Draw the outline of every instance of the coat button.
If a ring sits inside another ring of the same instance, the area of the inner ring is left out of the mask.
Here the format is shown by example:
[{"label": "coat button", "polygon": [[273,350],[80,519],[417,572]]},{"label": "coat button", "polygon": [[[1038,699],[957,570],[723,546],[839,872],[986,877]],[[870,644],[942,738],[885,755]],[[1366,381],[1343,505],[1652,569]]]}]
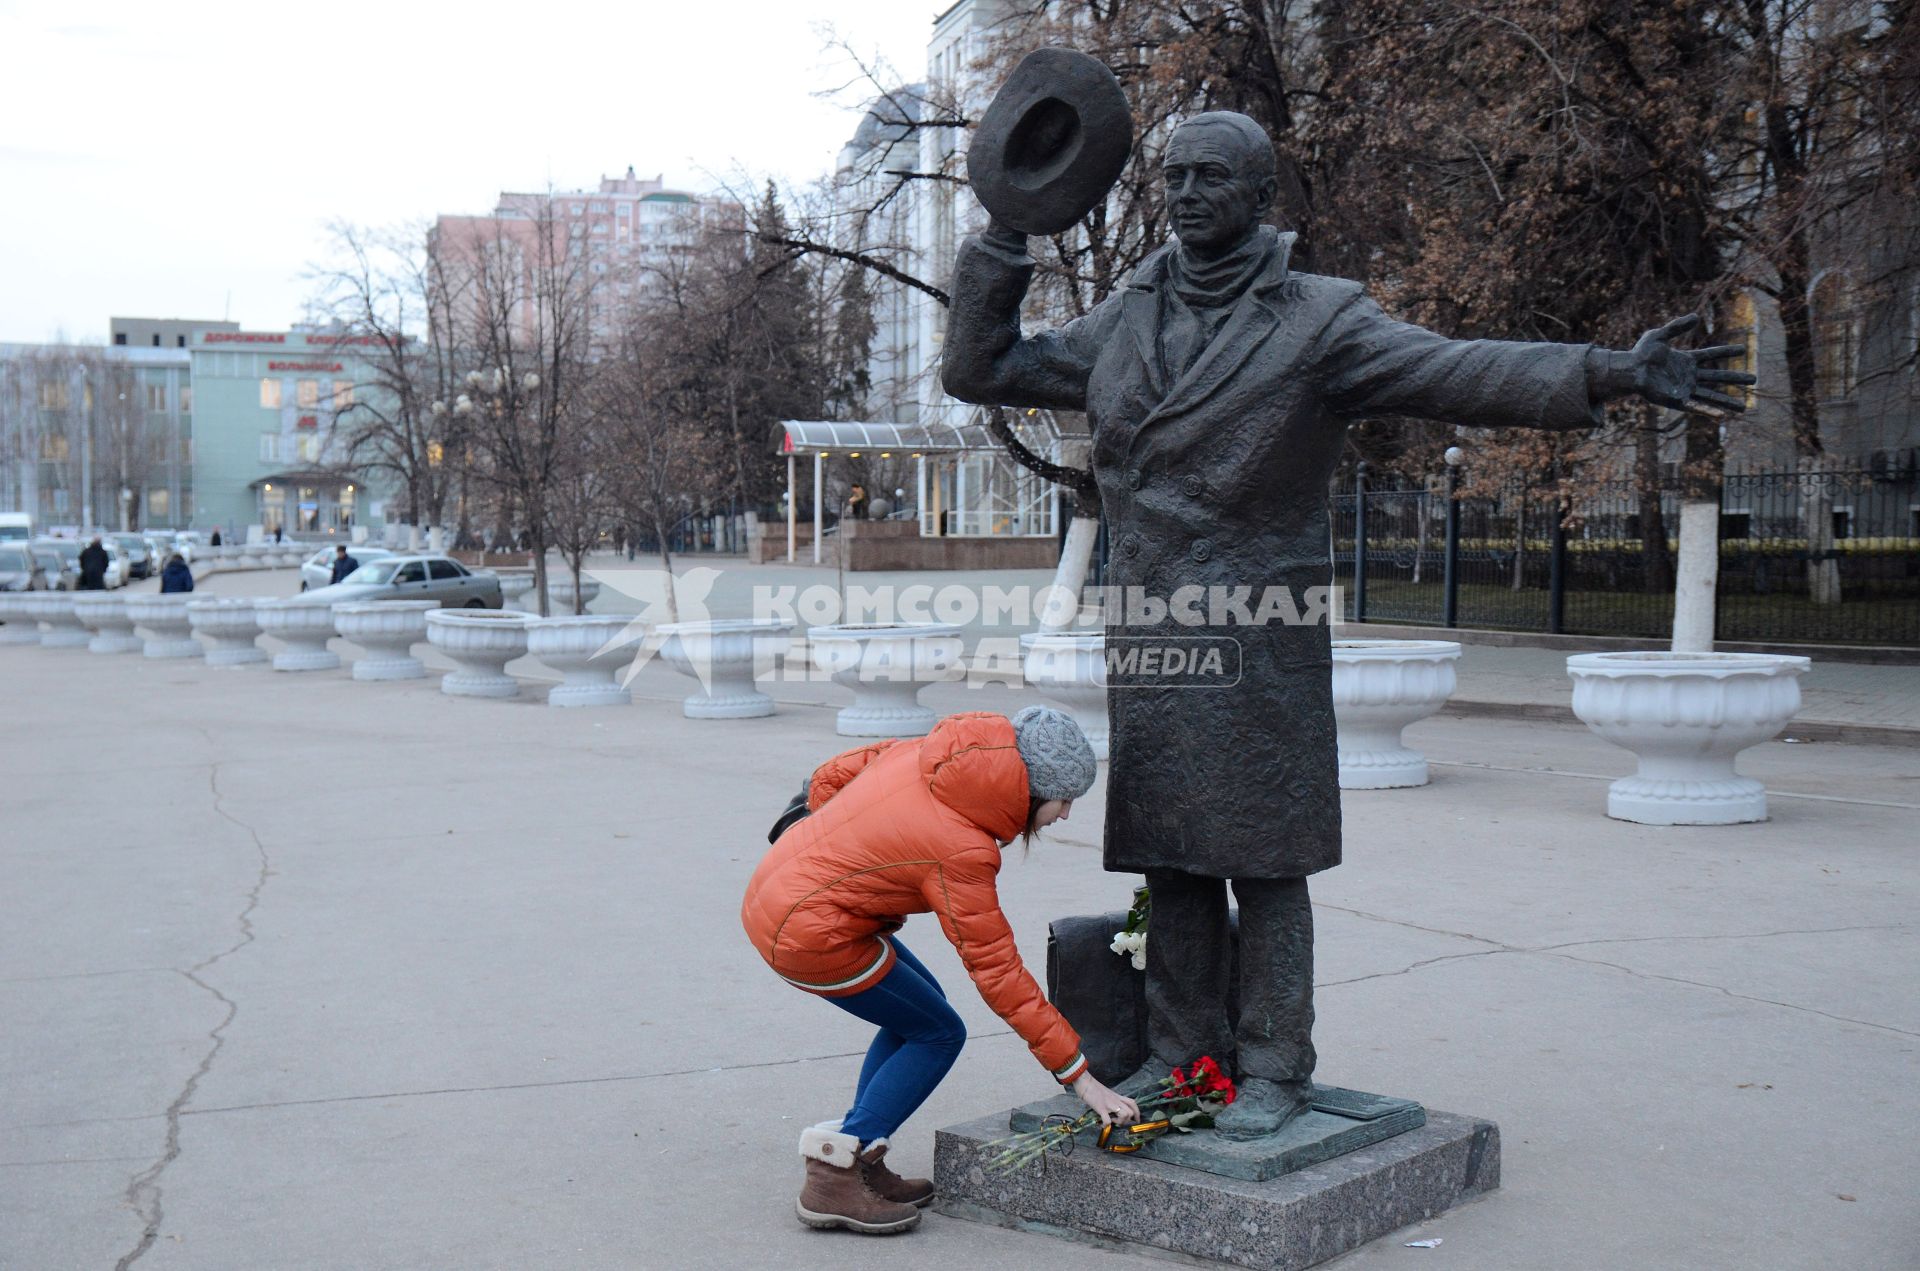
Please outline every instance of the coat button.
[{"label": "coat button", "polygon": [[1190,550],[1191,558],[1198,562],[1204,562],[1210,559],[1212,552],[1210,541],[1204,538],[1194,540]]},{"label": "coat button", "polygon": [[1197,476],[1189,475],[1184,479],[1182,488],[1185,495],[1190,498],[1199,499],[1205,490],[1204,484]]},{"label": "coat button", "polygon": [[1129,489],[1138,491],[1144,483],[1144,475],[1140,469],[1135,468],[1128,471],[1126,475],[1126,483]]},{"label": "coat button", "polygon": [[1128,535],[1122,545],[1122,549],[1127,556],[1132,557],[1137,556],[1140,551],[1140,542],[1136,535]]}]

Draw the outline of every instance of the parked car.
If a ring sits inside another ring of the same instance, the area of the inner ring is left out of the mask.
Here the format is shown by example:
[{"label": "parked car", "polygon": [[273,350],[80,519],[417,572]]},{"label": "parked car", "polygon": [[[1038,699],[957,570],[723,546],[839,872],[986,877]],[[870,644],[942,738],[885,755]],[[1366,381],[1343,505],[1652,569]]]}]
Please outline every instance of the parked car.
[{"label": "parked car", "polygon": [[32,549],[42,561],[48,576],[50,590],[77,591],[79,575],[79,555],[83,545],[76,540],[44,538],[33,540]]},{"label": "parked car", "polygon": [[[301,565],[301,591],[328,586],[331,581],[331,573],[336,551],[335,545],[329,544],[318,551]],[[360,546],[348,544],[348,553],[363,565],[378,559],[390,557],[396,554],[389,549],[371,546]]]},{"label": "parked car", "polygon": [[46,590],[47,584],[43,566],[25,543],[0,540],[0,591]]},{"label": "parked car", "polygon": [[33,538],[32,519],[30,515],[25,513],[0,513],[0,541],[11,541],[24,542]]},{"label": "parked car", "polygon": [[137,533],[117,533],[110,536],[111,541],[118,544],[128,557],[128,577],[132,579],[144,579],[156,572],[151,539]]},{"label": "parked car", "polygon": [[131,577],[131,559],[126,550],[115,537],[108,535],[101,535],[102,545],[108,556],[108,565],[103,581],[106,589],[114,589],[124,587]]},{"label": "parked car", "polygon": [[339,584],[311,589],[307,595],[330,602],[377,600],[437,600],[442,607],[503,608],[498,576],[491,571],[474,571],[442,554],[406,554],[389,556],[362,565]]},{"label": "parked car", "polygon": [[183,557],[190,565],[195,559],[196,551],[204,549],[206,545],[205,536],[199,531],[191,530],[173,532],[172,549]]}]

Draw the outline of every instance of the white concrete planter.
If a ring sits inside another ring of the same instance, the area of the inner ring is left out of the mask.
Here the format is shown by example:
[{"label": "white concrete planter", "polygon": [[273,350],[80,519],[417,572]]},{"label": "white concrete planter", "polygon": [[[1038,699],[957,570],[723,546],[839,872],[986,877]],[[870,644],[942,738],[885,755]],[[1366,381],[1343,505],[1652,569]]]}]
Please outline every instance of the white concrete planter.
[{"label": "white concrete planter", "polygon": [[302,561],[304,554],[303,550],[285,543],[267,548],[265,558],[270,566],[277,568],[297,567]]},{"label": "white concrete planter", "polygon": [[808,629],[813,664],[830,673],[836,682],[854,691],[854,703],[839,712],[835,726],[838,735],[860,737],[904,737],[925,735],[938,719],[934,712],[917,701],[923,686],[964,676],[963,643],[957,626],[950,624],[877,623],[873,624],[839,624]]},{"label": "white concrete planter", "polygon": [[0,592],[0,628],[0,645],[40,645],[40,633],[37,620],[29,615],[29,599],[37,593],[25,592]]},{"label": "white concrete planter", "polygon": [[1608,791],[1609,817],[1652,825],[1710,825],[1765,821],[1768,815],[1764,784],[1735,772],[1738,752],[1776,736],[1801,706],[1798,678],[1810,668],[1810,659],[1798,656],[1722,653],[1619,652],[1573,655],[1568,660],[1574,714],[1601,737],[1636,754],[1637,774],[1613,782]]},{"label": "white concrete planter", "polygon": [[536,612],[529,598],[534,587],[535,579],[531,570],[501,569],[496,571],[502,595],[504,610],[520,612]]},{"label": "white concrete planter", "polygon": [[143,647],[144,656],[151,658],[185,658],[203,656],[202,645],[190,635],[190,620],[186,606],[193,598],[191,593],[148,593],[126,597],[126,614],[135,627],[148,632]]},{"label": "white concrete planter", "polygon": [[703,689],[683,699],[683,716],[692,719],[735,719],[765,717],[775,712],[774,700],[755,686],[756,670],[763,666],[771,669],[776,656],[790,645],[793,624],[775,619],[737,619],[665,624],[656,629],[663,638],[661,657],[676,670],[700,681]]},{"label": "white concrete planter", "polygon": [[[548,593],[551,612],[557,616],[575,615],[575,595],[572,577],[563,570],[550,573],[548,583]],[[588,608],[600,592],[601,584],[596,580],[582,577],[580,588],[581,608]]]},{"label": "white concrete planter", "polygon": [[1033,632],[1020,636],[1025,681],[1043,695],[1063,705],[1083,729],[1099,761],[1109,759],[1108,683],[1103,632]]},{"label": "white concrete planter", "polygon": [[245,569],[258,569],[267,567],[268,563],[263,545],[250,543],[241,546],[238,561],[238,567]]},{"label": "white concrete planter", "polygon": [[627,615],[570,615],[531,619],[527,629],[527,653],[561,673],[563,681],[548,692],[548,705],[556,707],[617,706],[631,704],[631,690],[617,682],[617,673],[633,660],[638,637],[627,631],[632,621]]},{"label": "white concrete planter", "polygon": [[527,654],[527,615],[503,611],[434,609],[426,615],[428,642],[457,663],[459,669],[442,676],[441,691],[447,695],[498,698],[514,697],[518,691],[518,681],[503,671],[506,664]]},{"label": "white concrete planter", "polygon": [[364,681],[387,681],[425,678],[426,666],[411,652],[413,644],[427,642],[427,614],[440,607],[437,601],[383,601],[339,604],[333,607],[334,623],[339,636],[367,650],[367,655],[353,662],[352,678]]},{"label": "white concrete planter", "polygon": [[75,611],[74,597],[82,593],[42,591],[29,594],[29,615],[42,626],[39,643],[44,647],[63,648],[82,648],[89,645],[91,638]]},{"label": "white concrete planter", "polygon": [[295,598],[256,601],[256,614],[262,633],[283,642],[285,647],[272,658],[273,670],[287,672],[304,672],[336,669],[342,664],[339,656],[328,648],[328,642],[336,634],[331,607],[326,604]]},{"label": "white concrete planter", "polygon": [[210,666],[242,666],[267,661],[267,653],[256,644],[261,631],[257,613],[258,600],[250,597],[222,597],[190,600],[186,608],[191,628],[205,648],[205,661]]},{"label": "white concrete planter", "polygon": [[1340,788],[1347,789],[1380,789],[1424,786],[1430,780],[1427,757],[1403,743],[1404,728],[1439,711],[1458,685],[1454,664],[1462,652],[1459,643],[1445,641],[1337,639],[1332,642],[1332,692],[1336,722]]},{"label": "white concrete planter", "polygon": [[133,625],[126,612],[126,597],[118,592],[81,592],[74,595],[74,611],[81,625],[93,633],[87,646],[91,652],[106,654],[139,652],[143,642],[134,634]]}]

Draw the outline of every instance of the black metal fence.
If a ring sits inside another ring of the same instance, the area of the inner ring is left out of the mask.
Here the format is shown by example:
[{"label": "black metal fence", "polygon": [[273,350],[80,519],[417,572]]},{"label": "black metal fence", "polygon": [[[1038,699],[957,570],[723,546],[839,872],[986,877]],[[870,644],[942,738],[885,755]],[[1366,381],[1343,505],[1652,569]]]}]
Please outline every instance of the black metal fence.
[{"label": "black metal fence", "polygon": [[[1370,478],[1331,492],[1333,549],[1348,620],[1657,638],[1670,634],[1681,498],[1678,480],[1664,480],[1656,499],[1629,482],[1583,482],[1564,508],[1554,490],[1513,483],[1492,497],[1447,497],[1457,474],[1443,473],[1422,481]],[[1830,468],[1822,471],[1729,473],[1721,487],[1716,638],[1725,641],[1920,646],[1920,482],[1911,468]]]}]

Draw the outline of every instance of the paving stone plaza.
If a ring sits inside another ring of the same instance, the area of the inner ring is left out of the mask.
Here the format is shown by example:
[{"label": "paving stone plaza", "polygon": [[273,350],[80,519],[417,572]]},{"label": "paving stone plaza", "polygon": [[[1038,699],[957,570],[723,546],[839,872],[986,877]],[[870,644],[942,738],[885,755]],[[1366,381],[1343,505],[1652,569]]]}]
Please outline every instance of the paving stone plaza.
[{"label": "paving stone plaza", "polygon": [[[847,690],[822,679],[769,683],[775,713],[757,719],[687,719],[680,708],[691,682],[657,660],[632,679],[630,705],[549,710],[558,674],[531,658],[508,663],[519,695],[497,700],[443,695],[436,678],[453,665],[421,641],[425,679],[356,681],[359,645],[331,640],[340,668],[307,673],[26,645],[0,647],[10,748],[0,850],[0,1267],[108,1267],[136,1252],[141,1267],[1076,1267],[1156,1265],[1139,1255],[932,1214],[911,1236],[883,1242],[809,1231],[792,1220],[797,1129],[838,1111],[868,1038],[864,1026],[772,977],[739,932],[738,902],[773,817],[810,766],[853,744],[833,731]],[[1906,744],[1920,670],[1815,662],[1802,715],[1873,740],[1767,741],[1742,755],[1741,772],[1766,782],[1771,820],[1748,825],[1656,827],[1606,817],[1607,786],[1635,761],[1568,717],[1564,654],[1468,647],[1455,707],[1406,729],[1432,767],[1426,787],[1345,792],[1346,862],[1314,882],[1320,1080],[1497,1121],[1503,1149],[1500,1189],[1327,1264],[1343,1268],[1910,1268],[1920,1154],[1907,1097],[1920,1075],[1914,841],[1920,750]],[[949,988],[971,1034],[961,1063],[897,1138],[902,1173],[931,1174],[935,1131],[1052,1093],[1023,1045],[981,1002],[931,918],[918,916],[903,936]],[[1042,967],[1049,920],[1126,907],[1133,880],[1100,869],[1102,778],[1083,805],[1003,868],[1000,894],[1029,966]],[[1041,699],[1028,689],[946,683],[921,694],[933,711],[1012,710]],[[817,581],[810,572],[722,563],[711,612],[736,618],[753,584]],[[203,579],[204,597],[289,594],[291,572],[255,569]],[[608,587],[593,612],[639,607]]]}]

